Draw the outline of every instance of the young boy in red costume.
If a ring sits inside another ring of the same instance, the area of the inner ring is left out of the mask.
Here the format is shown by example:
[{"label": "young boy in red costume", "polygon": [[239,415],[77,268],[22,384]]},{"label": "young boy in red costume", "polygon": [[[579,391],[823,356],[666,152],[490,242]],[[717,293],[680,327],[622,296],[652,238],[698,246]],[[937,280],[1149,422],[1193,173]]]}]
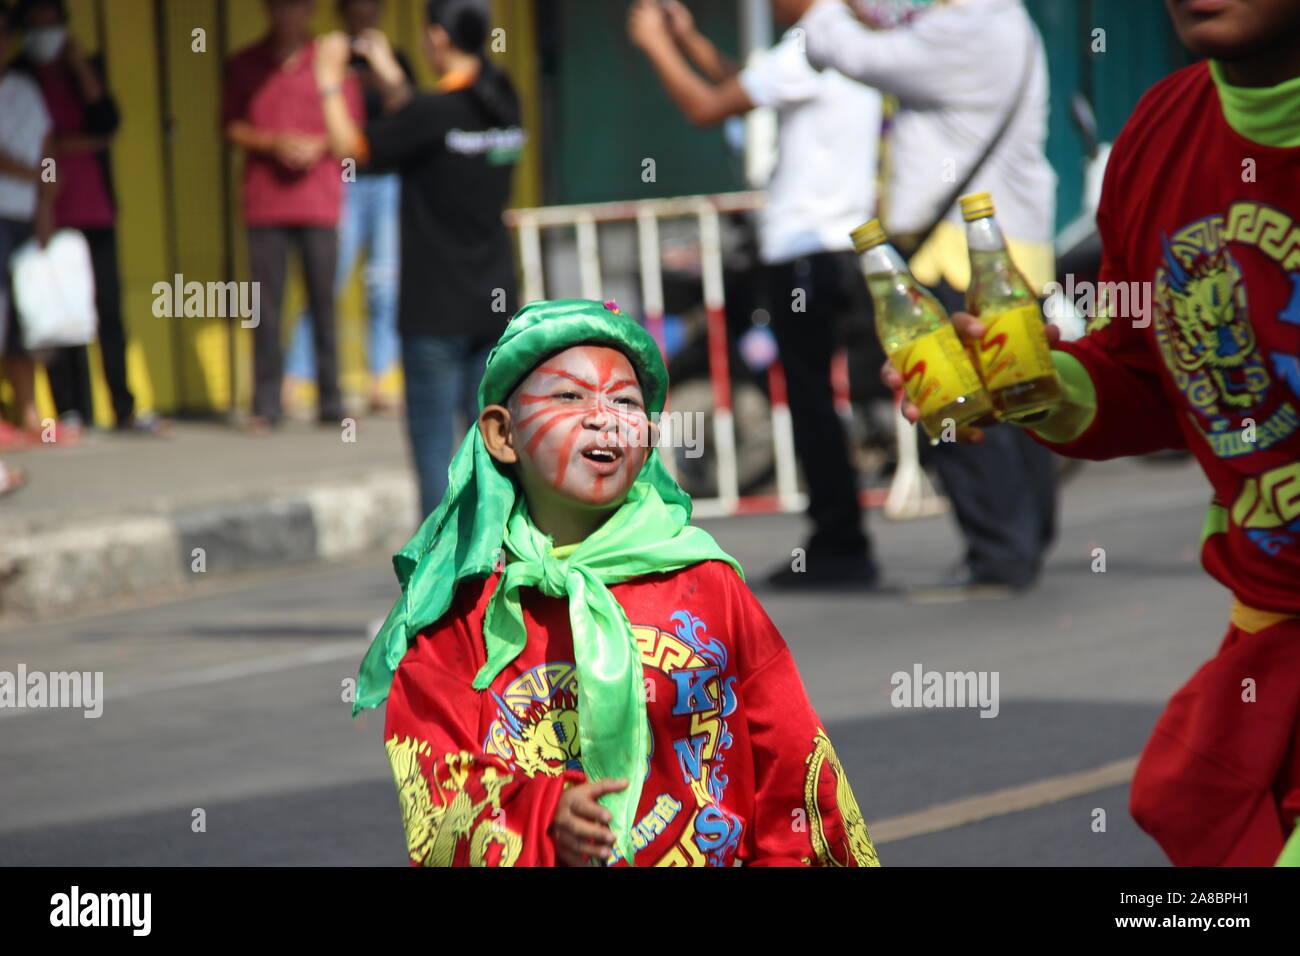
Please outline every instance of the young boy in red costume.
[{"label": "young boy in red costume", "polygon": [[[1049,418],[1031,427],[1040,441],[1071,457],[1102,459],[1179,447],[1192,450],[1215,490],[1203,531],[1202,562],[1233,594],[1230,625],[1218,653],[1171,699],[1144,751],[1131,789],[1131,812],[1177,865],[1270,865],[1277,859],[1300,814],[1300,400],[1300,3],[1295,0],[1166,0],[1177,32],[1189,50],[1209,58],[1163,79],[1144,96],[1113,147],[1098,215],[1104,250],[1102,283],[1152,283],[1152,315],[1136,315],[1112,306],[1079,342],[1055,344],[1054,358],[1069,401]],[[960,313],[953,318],[967,341],[985,331],[979,321]],[[901,385],[896,371],[886,369],[886,383]]]},{"label": "young boy in red costume", "polygon": [[488,360],[479,395],[481,414],[451,464],[446,497],[394,562],[404,590],[362,665],[355,712],[388,698],[385,737],[396,780],[413,865],[879,865],[870,838],[834,750],[807,698],[786,644],[741,578],[739,566],[701,529],[689,526],[690,503],[652,448],[653,420],[666,400],[667,374],[654,339],[610,303],[569,300],[531,303],[513,318]]}]

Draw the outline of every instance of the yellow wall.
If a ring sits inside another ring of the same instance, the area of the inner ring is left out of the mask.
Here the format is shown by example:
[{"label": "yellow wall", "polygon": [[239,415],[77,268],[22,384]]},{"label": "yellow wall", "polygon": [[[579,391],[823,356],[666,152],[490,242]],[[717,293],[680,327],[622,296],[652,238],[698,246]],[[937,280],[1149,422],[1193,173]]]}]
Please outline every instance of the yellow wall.
[{"label": "yellow wall", "polygon": [[[235,320],[153,316],[153,285],[181,272],[187,281],[248,280],[247,254],[239,206],[240,157],[225,146],[219,124],[221,74],[226,56],[261,37],[265,25],[262,0],[104,0],[68,0],[72,33],[86,50],[106,52],[109,83],[123,118],[111,152],[119,211],[118,236],[130,384],[141,410],[219,412],[248,405],[251,394],[251,334]],[[504,29],[505,52],[496,56],[520,87],[530,142],[516,176],[514,205],[535,205],[540,202],[539,101],[537,94],[534,14],[532,0],[493,0],[495,23]],[[365,298],[356,272],[339,305],[340,369],[344,391],[365,392]],[[420,53],[424,0],[387,0],[384,28],[411,60],[420,86],[431,87],[433,79]],[[91,361],[97,423],[111,424],[111,408],[95,346]],[[286,341],[305,298],[294,264],[283,312]],[[317,0],[314,26],[320,31],[338,28],[332,0]],[[45,381],[38,392],[43,414],[54,414]],[[205,51],[197,51],[194,30],[204,30]]]}]

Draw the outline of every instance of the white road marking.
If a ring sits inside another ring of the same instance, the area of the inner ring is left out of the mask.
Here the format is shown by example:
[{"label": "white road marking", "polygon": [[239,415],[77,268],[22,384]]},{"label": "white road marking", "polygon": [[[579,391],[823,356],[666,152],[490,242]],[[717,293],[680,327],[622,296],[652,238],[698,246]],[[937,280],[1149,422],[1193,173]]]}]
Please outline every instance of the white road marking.
[{"label": "white road marking", "polygon": [[[120,683],[106,681],[105,702],[162,691],[213,684],[246,677],[278,672],[304,666],[349,658],[353,658],[359,663],[369,643],[350,643],[326,646],[284,655],[266,657]],[[46,711],[50,708],[0,708],[0,718],[18,716]]]},{"label": "white road marking", "polygon": [[954,828],[971,823],[1052,804],[1083,795],[1127,783],[1131,780],[1138,761],[1137,755],[1088,770],[1061,775],[1030,783],[936,805],[920,811],[888,818],[868,825],[873,842],[878,845]]}]

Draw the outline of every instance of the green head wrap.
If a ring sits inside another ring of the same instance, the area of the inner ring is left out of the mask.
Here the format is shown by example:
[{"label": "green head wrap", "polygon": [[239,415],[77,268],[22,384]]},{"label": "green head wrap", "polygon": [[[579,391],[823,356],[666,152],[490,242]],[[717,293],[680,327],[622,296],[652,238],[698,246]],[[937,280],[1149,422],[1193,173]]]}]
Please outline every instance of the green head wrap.
[{"label": "green head wrap", "polygon": [[[628,789],[603,796],[621,852],[630,862],[635,852],[629,839],[650,753],[642,668],[629,621],[607,586],[647,574],[675,570],[708,560],[726,561],[740,574],[742,568],[701,529],[689,526],[691,502],[666,469],[653,448],[623,503],[599,529],[561,559],[552,553],[552,542],[534,525],[515,482],[487,450],[473,422],[451,463],[444,499],[392,561],[403,590],[362,661],[353,716],[386,700],[396,668],[417,635],[447,612],[461,579],[488,577],[505,560],[503,574],[489,602],[483,625],[487,661],[473,683],[481,691],[521,653],[527,641],[518,590],[529,585],[552,597],[568,597],[578,679],[580,759],[588,779],[625,778]],[[501,403],[545,357],[579,344],[609,345],[626,355],[637,371],[649,414],[661,413],[667,394],[668,376],[655,340],[637,323],[612,305],[584,299],[530,302],[513,317],[490,355],[479,391],[479,408]]]}]

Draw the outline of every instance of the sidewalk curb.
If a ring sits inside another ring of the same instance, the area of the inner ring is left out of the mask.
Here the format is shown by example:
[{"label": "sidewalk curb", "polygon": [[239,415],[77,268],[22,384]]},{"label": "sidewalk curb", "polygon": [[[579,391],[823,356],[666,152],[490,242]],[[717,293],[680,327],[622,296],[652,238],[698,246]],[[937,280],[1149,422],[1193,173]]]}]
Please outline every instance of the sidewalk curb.
[{"label": "sidewalk curb", "polygon": [[190,507],[156,515],[133,515],[76,522],[15,535],[0,542],[0,615],[39,617],[74,608],[87,602],[183,587],[208,574],[228,574],[337,558],[378,549],[397,550],[414,532],[418,523],[415,486],[409,472],[403,469],[374,472],[359,479],[326,481],[253,500]]}]

